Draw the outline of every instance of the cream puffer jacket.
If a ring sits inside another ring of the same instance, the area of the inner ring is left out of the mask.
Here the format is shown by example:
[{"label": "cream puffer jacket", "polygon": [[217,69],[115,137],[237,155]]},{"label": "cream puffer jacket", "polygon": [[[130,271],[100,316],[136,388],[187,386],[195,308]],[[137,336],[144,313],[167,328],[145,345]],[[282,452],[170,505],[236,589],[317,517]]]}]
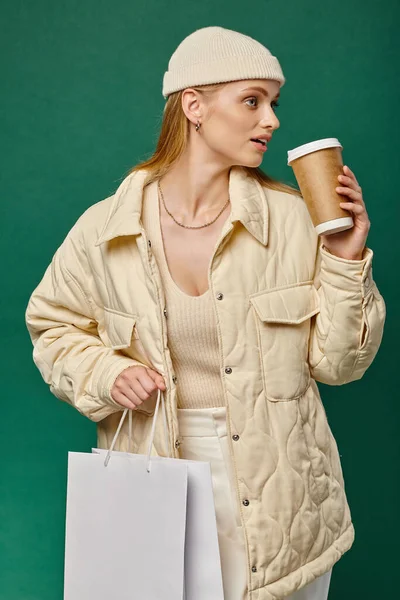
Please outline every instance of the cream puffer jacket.
[{"label": "cream puffer jacket", "polygon": [[[372,277],[372,250],[366,247],[362,260],[345,260],[331,254],[320,244],[302,196],[266,189],[248,176],[240,166],[231,168],[229,185],[232,208],[210,264],[209,279],[217,316],[221,376],[226,397],[229,444],[235,471],[237,494],[248,552],[249,600],[275,600],[283,598],[325,573],[353,545],[354,529],[347,500],[337,445],[329,426],[316,381],[331,385],[341,385],[361,378],[373,360],[380,346],[386,313],[385,303]],[[156,261],[140,220],[142,196],[147,174],[143,169],[126,176],[113,195],[89,207],[70,230],[30,298],[26,311],[26,323],[33,345],[33,359],[52,393],[98,424],[98,447],[108,448],[121,416],[121,409],[109,393],[118,374],[130,365],[145,364],[165,376],[170,455],[179,458],[180,436],[177,415],[176,389],[179,384],[173,372],[166,331],[168,312]],[[134,452],[145,453],[155,403],[155,396],[133,411]],[[161,418],[157,422],[154,452],[166,456]],[[122,430],[116,450],[127,450],[128,425]]]}]

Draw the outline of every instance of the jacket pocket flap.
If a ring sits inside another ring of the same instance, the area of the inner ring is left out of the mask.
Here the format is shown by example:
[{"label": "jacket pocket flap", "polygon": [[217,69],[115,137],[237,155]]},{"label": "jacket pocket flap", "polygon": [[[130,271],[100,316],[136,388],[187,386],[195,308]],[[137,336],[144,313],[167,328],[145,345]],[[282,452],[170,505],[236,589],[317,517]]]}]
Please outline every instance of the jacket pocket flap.
[{"label": "jacket pocket flap", "polygon": [[105,328],[112,348],[117,349],[126,348],[131,345],[132,335],[135,335],[135,330],[136,318],[132,315],[115,312],[111,309],[104,307],[105,323]]},{"label": "jacket pocket flap", "polygon": [[297,284],[293,286],[265,291],[250,296],[250,301],[260,319],[265,322],[269,322],[289,324],[299,324],[319,312],[319,296],[315,286],[311,283],[305,284]]}]

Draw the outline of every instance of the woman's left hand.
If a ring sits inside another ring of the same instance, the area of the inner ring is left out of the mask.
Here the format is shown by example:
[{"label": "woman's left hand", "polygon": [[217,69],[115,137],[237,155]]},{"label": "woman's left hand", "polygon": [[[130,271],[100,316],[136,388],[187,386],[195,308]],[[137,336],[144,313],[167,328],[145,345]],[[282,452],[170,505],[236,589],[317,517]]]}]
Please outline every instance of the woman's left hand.
[{"label": "woman's left hand", "polygon": [[336,191],[340,194],[348,196],[348,200],[340,203],[342,208],[351,212],[353,217],[354,225],[351,229],[329,235],[321,235],[322,241],[325,248],[331,253],[339,257],[352,260],[361,260],[370,228],[370,223],[363,198],[362,193],[362,189],[359,185],[352,171],[345,165],[343,168],[343,175],[339,175],[338,179],[342,186],[336,187]]}]

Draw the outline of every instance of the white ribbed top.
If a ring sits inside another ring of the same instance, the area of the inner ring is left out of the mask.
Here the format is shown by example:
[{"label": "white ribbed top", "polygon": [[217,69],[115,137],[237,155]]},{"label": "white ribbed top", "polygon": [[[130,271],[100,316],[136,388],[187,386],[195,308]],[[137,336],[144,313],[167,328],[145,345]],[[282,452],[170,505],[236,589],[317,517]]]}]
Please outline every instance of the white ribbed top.
[{"label": "white ribbed top", "polygon": [[213,301],[209,290],[200,296],[192,296],[182,291],[172,278],[168,266],[165,254],[161,229],[157,180],[144,187],[143,198],[142,220],[145,231],[152,242],[152,249],[159,268],[166,300],[168,343],[174,370],[177,380],[177,396],[179,408],[201,408],[223,406],[225,405],[220,369],[219,350]]}]

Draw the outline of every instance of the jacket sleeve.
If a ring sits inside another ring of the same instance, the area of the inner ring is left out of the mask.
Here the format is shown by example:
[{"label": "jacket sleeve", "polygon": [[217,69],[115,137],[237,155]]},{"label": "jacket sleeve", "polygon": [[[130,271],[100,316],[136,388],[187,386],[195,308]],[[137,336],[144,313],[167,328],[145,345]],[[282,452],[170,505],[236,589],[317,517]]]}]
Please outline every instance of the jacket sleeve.
[{"label": "jacket sleeve", "polygon": [[309,347],[309,364],[312,378],[320,382],[331,385],[341,385],[361,378],[372,362],[379,348],[382,339],[386,313],[386,308],[384,300],[373,280],[372,267],[373,250],[365,247],[362,260],[349,260],[338,257],[330,253],[321,243],[317,255],[314,283],[319,295],[320,303],[320,310],[312,319]]},{"label": "jacket sleeve", "polygon": [[94,316],[93,303],[87,291],[87,282],[90,275],[83,245],[78,236],[78,229],[75,225],[55,253],[40,282],[30,297],[25,314],[26,325],[33,344],[33,360],[51,391],[58,398],[72,405],[81,413],[93,421],[98,422],[111,414],[122,410],[121,406],[113,400],[110,391],[117,376],[128,367],[142,364],[118,351],[104,345],[98,334],[97,323]]}]

